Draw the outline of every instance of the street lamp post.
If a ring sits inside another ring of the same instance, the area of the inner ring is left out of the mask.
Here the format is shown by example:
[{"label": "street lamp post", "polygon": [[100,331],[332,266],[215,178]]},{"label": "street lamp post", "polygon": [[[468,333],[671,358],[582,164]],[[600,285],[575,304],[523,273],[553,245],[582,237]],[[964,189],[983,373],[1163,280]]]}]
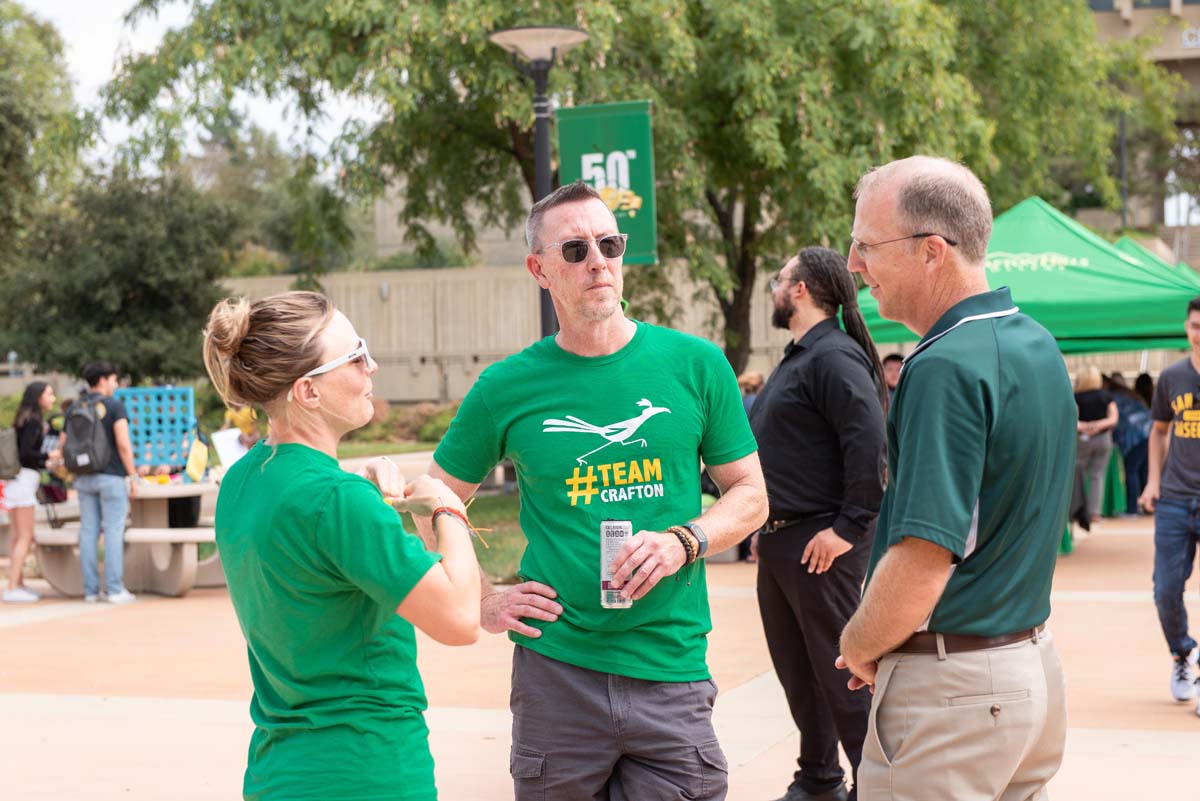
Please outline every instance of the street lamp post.
[{"label": "street lamp post", "polygon": [[[589,35],[578,28],[550,26],[546,27],[519,27],[500,30],[489,34],[489,40],[512,54],[523,72],[533,80],[535,91],[533,106],[535,114],[534,142],[535,158],[535,203],[551,193],[550,123],[551,107],[548,95],[548,79],[551,68],[558,57],[587,40]],[[542,337],[554,334],[558,327],[552,301],[547,290],[541,289],[540,294],[540,315]]]}]

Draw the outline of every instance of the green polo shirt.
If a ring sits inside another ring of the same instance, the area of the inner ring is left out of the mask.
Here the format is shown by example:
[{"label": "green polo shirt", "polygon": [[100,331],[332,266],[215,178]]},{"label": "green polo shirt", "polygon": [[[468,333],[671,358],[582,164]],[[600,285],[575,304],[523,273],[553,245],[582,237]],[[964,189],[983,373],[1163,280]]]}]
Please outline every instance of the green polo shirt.
[{"label": "green polo shirt", "polygon": [[908,536],[930,541],[951,551],[956,565],[928,624],[930,632],[996,636],[1034,627],[1047,620],[1052,576],[1072,488],[1077,413],[1065,365],[1053,338],[1041,325],[1017,311],[1007,287],[967,298],[946,312],[905,361],[887,422],[889,482],[882,504],[867,580],[888,548]]}]

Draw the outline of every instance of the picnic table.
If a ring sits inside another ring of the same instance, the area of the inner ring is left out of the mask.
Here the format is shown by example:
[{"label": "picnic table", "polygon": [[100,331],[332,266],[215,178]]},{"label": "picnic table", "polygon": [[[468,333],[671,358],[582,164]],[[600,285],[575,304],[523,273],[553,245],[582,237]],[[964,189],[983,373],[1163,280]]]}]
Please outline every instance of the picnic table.
[{"label": "picnic table", "polygon": [[[124,579],[127,588],[135,592],[151,592],[172,596],[182,596],[195,586],[223,586],[225,582],[219,559],[215,553],[202,562],[198,557],[198,544],[214,542],[214,529],[210,521],[201,519],[198,525],[185,527],[170,527],[170,501],[174,498],[201,498],[217,491],[218,485],[214,482],[156,484],[142,480],[130,500],[130,518],[125,533]],[[83,592],[82,574],[78,558],[79,523],[74,521],[55,528],[40,523],[35,529],[35,538],[42,575],[56,591],[68,596],[81,596]]]}]

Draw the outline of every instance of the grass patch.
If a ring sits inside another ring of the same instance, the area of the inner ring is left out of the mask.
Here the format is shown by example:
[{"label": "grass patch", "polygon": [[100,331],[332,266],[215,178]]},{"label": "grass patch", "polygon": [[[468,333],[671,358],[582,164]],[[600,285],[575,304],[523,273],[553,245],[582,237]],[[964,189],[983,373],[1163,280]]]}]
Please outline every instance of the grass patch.
[{"label": "grass patch", "polygon": [[469,517],[476,527],[494,529],[483,534],[490,547],[485,549],[477,540],[475,544],[477,557],[485,574],[493,583],[516,583],[519,565],[527,542],[519,523],[520,500],[517,494],[505,495],[479,496],[469,508]]},{"label": "grass patch", "polygon": [[[527,542],[519,524],[520,501],[517,495],[502,495],[479,496],[469,509],[470,520],[476,527],[494,529],[483,534],[490,547],[485,549],[478,540],[474,540],[476,554],[484,573],[492,583],[516,583],[518,568]],[[406,530],[415,531],[415,526],[408,515],[404,515]]]},{"label": "grass patch", "polygon": [[411,442],[346,441],[339,444],[338,449],[338,458],[343,459],[406,453],[435,450],[437,442]]}]

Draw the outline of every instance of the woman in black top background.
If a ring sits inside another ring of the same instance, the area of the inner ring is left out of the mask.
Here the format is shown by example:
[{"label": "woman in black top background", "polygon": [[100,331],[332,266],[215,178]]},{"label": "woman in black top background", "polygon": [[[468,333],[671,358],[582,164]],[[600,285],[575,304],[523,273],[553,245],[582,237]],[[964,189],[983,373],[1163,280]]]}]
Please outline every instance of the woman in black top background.
[{"label": "woman in black top background", "polygon": [[[1112,430],[1117,424],[1119,417],[1118,409],[1111,394],[1102,388],[1103,378],[1097,365],[1089,364],[1082,367],[1076,379],[1075,398],[1078,408],[1075,498],[1071,506],[1074,518],[1086,529],[1099,518],[1104,491],[1104,480],[1113,445]],[[1085,492],[1084,487],[1085,477],[1088,484]]]},{"label": "woman in black top background", "polygon": [[56,400],[54,389],[44,382],[36,381],[27,386],[13,421],[17,434],[21,470],[15,478],[4,484],[4,502],[8,509],[10,524],[10,540],[9,544],[10,564],[7,586],[3,594],[3,601],[9,603],[32,603],[40,599],[36,593],[24,586],[23,579],[24,564],[33,541],[36,494],[40,481],[40,470],[46,466],[48,461],[57,461],[61,454],[56,448],[47,454],[43,450],[46,428],[44,414],[53,408]]}]

